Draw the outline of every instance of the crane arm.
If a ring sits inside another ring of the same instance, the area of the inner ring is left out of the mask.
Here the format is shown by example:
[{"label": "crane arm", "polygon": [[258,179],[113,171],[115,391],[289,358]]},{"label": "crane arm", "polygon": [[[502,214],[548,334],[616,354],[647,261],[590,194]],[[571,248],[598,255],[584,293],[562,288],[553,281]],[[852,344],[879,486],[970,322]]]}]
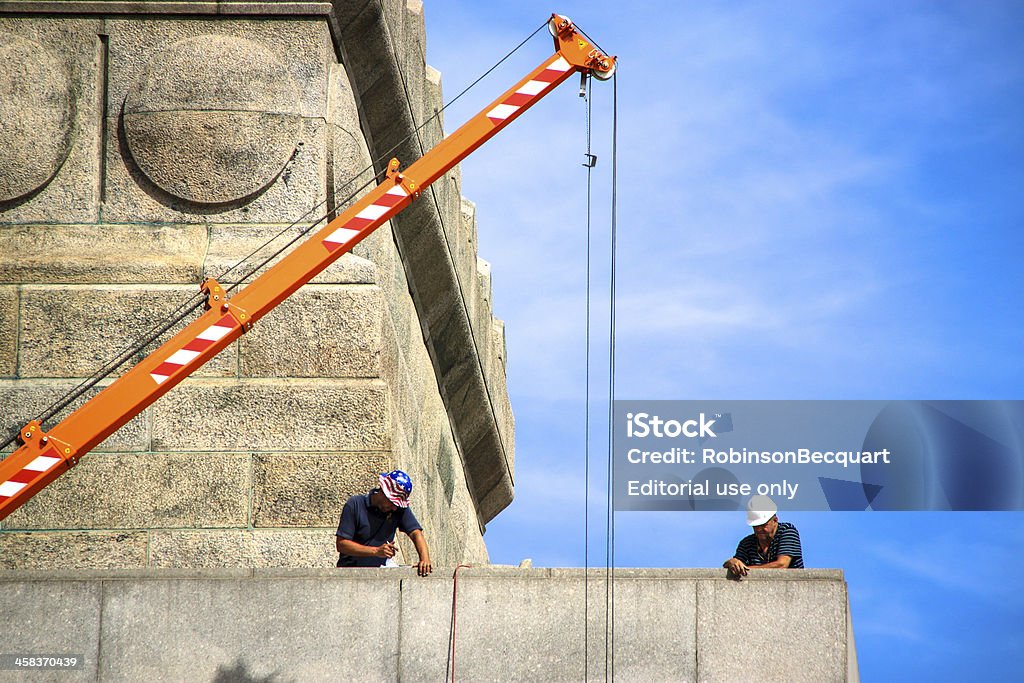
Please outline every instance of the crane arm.
[{"label": "crane arm", "polygon": [[0,521],[73,466],[79,459],[250,329],[254,323],[420,196],[422,191],[574,73],[582,70],[604,80],[612,75],[617,61],[591,45],[567,18],[554,14],[548,24],[555,41],[555,54],[402,172],[397,159],[390,160],[384,181],[229,299],[222,284],[209,278],[201,285],[207,299],[205,313],[48,431],[37,421],[32,421],[19,431],[20,446],[0,463]]}]

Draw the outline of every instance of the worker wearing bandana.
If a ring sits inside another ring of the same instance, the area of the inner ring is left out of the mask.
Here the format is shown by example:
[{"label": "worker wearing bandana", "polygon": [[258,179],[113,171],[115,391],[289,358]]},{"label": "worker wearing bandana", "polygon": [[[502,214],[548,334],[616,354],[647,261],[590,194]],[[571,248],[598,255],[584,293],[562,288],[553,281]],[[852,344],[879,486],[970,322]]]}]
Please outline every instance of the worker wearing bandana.
[{"label": "worker wearing bandana", "polygon": [[336,536],[336,546],[339,553],[337,567],[379,567],[394,563],[394,558],[398,550],[395,540],[396,531],[401,530],[410,537],[418,554],[417,571],[420,576],[425,576],[433,570],[426,541],[422,528],[409,506],[412,483],[408,475],[400,470],[379,474],[379,486],[365,495],[356,495],[349,498],[342,511]]}]

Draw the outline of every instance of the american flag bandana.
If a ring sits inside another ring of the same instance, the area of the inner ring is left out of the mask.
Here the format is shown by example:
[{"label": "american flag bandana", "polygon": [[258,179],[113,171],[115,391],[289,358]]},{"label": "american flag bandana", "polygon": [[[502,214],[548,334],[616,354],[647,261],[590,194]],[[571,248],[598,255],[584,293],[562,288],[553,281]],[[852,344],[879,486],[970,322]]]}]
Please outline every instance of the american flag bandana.
[{"label": "american flag bandana", "polygon": [[400,470],[396,470],[386,473],[379,474],[379,482],[381,490],[388,499],[394,504],[399,507],[405,508],[409,506],[409,498],[412,488],[412,484],[411,480],[407,474]]}]

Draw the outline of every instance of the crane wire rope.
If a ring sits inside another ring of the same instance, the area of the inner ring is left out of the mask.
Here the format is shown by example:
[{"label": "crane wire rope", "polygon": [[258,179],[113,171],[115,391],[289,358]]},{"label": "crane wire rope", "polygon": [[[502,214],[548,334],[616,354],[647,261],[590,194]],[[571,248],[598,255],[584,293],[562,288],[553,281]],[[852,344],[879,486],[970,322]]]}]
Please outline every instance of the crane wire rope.
[{"label": "crane wire rope", "polygon": [[614,497],[614,464],[613,459],[615,432],[614,423],[615,388],[615,268],[618,168],[618,73],[611,76],[611,203],[609,232],[610,236],[608,274],[608,438],[606,506],[607,511],[605,535],[604,576],[604,680],[615,681],[615,520]]},{"label": "crane wire rope", "polygon": [[[170,313],[112,356],[90,375],[38,413],[33,419],[43,423],[51,419],[134,357],[141,353],[205,303],[206,296],[201,292],[190,296]],[[343,182],[340,187],[347,188],[367,172],[373,169],[437,118],[449,107],[455,103],[519,50],[547,25],[546,20],[526,38],[446,104],[383,154],[372,160],[370,164]],[[265,267],[337,210],[337,203],[334,208],[330,208],[256,266],[237,279],[227,290],[228,294]],[[325,199],[306,210],[303,214],[217,277],[222,280],[279,239],[315,211],[327,204],[329,200]],[[339,205],[344,205],[355,198],[372,183],[384,175],[383,169],[347,196]],[[20,434],[20,424],[0,446],[0,453],[16,441]]]},{"label": "crane wire rope", "polygon": [[[613,458],[614,438],[616,273],[617,227],[617,75],[613,75],[611,162],[610,251],[608,370],[608,423],[606,548],[605,567],[605,623],[604,646],[605,680],[614,680],[614,640],[615,620],[614,611],[615,535]],[[589,680],[589,521],[590,443],[590,364],[592,263],[592,171],[597,159],[592,154],[592,79],[588,78],[586,90],[587,189],[586,194],[586,318],[585,386],[584,515],[584,681]]]},{"label": "crane wire rope", "polygon": [[608,407],[608,454],[607,467],[608,489],[608,525],[606,557],[609,567],[606,580],[606,595],[608,615],[606,625],[609,641],[606,645],[606,659],[610,655],[610,670],[605,671],[614,682],[615,666],[614,641],[615,629],[615,592],[614,588],[615,566],[615,520],[613,499],[614,489],[614,469],[613,465],[615,376],[616,294],[617,207],[617,75],[612,75],[612,153],[610,224],[610,271],[609,294]]},{"label": "crane wire rope", "polygon": [[591,332],[591,239],[592,178],[594,165],[592,154],[592,123],[592,77],[588,76],[585,89],[586,135],[587,182],[586,205],[586,304],[585,359],[585,409],[584,432],[585,437],[584,458],[584,636],[584,681],[589,680],[589,519],[590,404],[590,387],[591,361],[590,354]]}]

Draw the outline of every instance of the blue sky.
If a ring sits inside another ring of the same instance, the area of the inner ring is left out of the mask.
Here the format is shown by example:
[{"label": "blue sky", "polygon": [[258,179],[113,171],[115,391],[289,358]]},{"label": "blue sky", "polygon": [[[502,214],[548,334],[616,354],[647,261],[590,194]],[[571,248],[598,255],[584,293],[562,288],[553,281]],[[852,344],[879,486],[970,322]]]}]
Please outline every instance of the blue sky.
[{"label": "blue sky", "polygon": [[[449,99],[556,11],[568,15],[620,60],[616,397],[636,399],[1024,399],[1024,348],[1024,231],[1024,5],[1008,2],[653,3],[485,3],[426,0],[428,62],[441,71]],[[494,308],[507,325],[509,387],[517,422],[515,502],[489,525],[486,537],[493,562],[515,564],[527,556],[542,566],[583,566],[586,308],[584,105],[568,82],[463,163],[463,193],[478,206],[480,254],[493,264]],[[808,566],[844,568],[849,585],[861,669],[865,680],[963,680],[1016,672],[1024,663],[1024,582],[1015,561],[1024,545],[1024,515],[1012,513],[794,513],[787,517],[801,529]],[[595,197],[591,396],[590,564],[604,564],[609,200],[611,83],[597,83],[594,92]],[[617,566],[719,566],[745,531],[742,518],[726,513],[619,513],[615,521]],[[446,113],[446,129],[455,128],[551,53],[545,33]]]}]

